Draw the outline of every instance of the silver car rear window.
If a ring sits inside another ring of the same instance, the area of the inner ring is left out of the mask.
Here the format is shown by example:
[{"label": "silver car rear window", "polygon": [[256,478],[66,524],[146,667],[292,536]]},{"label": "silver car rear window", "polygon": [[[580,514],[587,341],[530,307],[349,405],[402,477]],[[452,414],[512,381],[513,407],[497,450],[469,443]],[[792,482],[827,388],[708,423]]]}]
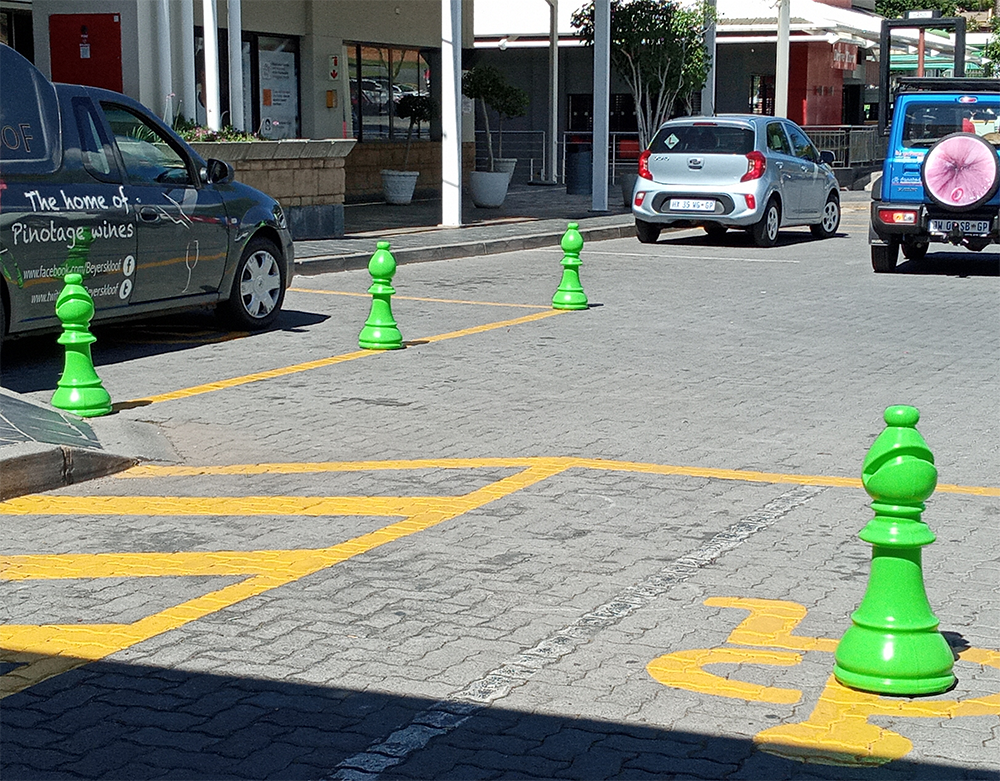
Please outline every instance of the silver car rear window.
[{"label": "silver car rear window", "polygon": [[680,152],[685,153],[745,155],[754,149],[754,132],[749,128],[703,124],[669,126],[660,129],[650,144],[650,151],[654,153]]}]

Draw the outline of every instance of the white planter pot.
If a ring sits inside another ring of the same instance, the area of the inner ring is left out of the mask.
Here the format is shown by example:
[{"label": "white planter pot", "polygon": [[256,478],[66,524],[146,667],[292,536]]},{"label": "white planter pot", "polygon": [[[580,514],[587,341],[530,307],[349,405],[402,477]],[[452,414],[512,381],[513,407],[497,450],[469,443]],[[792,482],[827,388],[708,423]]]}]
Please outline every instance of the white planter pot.
[{"label": "white planter pot", "polygon": [[470,171],[469,176],[469,194],[472,198],[472,202],[481,209],[495,209],[500,207],[507,196],[507,186],[510,182],[510,177],[505,171]]},{"label": "white planter pot", "polygon": [[381,170],[384,196],[388,204],[403,205],[411,202],[419,172],[410,171]]},{"label": "white planter pot", "polygon": [[508,174],[508,180],[512,178],[518,159],[516,158],[494,158],[494,172],[504,172]]}]

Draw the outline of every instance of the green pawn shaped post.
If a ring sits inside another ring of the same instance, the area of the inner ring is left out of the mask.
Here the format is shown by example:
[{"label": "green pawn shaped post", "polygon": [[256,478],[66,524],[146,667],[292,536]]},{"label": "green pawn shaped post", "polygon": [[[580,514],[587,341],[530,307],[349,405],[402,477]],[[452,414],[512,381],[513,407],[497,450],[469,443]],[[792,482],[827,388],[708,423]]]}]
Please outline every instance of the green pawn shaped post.
[{"label": "green pawn shaped post", "polygon": [[923,695],[943,692],[955,684],[953,652],[938,629],[939,621],[932,611],[925,591],[921,565],[921,548],[935,541],[935,536],[921,519],[925,499],[933,493],[938,479],[933,456],[920,433],[915,428],[920,413],[914,407],[890,406],[883,414],[887,427],[873,444],[863,463],[862,484],[873,500],[874,519],[860,532],[860,538],[873,546],[871,570],[867,590],[836,650],[834,675],[841,684],[863,691],[891,695]]},{"label": "green pawn shaped post", "polygon": [[368,291],[373,298],[369,316],[359,336],[359,346],[364,349],[383,350],[403,348],[402,336],[392,315],[390,300],[395,291],[390,283],[396,271],[396,262],[389,251],[390,245],[388,241],[379,241],[368,266],[373,282]]},{"label": "green pawn shaped post", "polygon": [[588,308],[588,300],[580,281],[579,268],[581,264],[580,255],[584,242],[577,223],[569,223],[568,228],[561,240],[561,247],[564,253],[561,263],[564,269],[561,281],[553,298],[552,305],[553,309],[568,310],[580,310]]},{"label": "green pawn shaped post", "polygon": [[52,406],[71,412],[82,417],[95,417],[110,413],[112,409],[110,396],[103,386],[96,372],[91,355],[91,344],[97,340],[90,332],[88,327],[95,311],[93,299],[82,284],[83,276],[77,273],[69,273],[64,278],[65,285],[56,302],[56,314],[63,326],[63,332],[57,341],[66,347],[64,369],[51,402]]}]

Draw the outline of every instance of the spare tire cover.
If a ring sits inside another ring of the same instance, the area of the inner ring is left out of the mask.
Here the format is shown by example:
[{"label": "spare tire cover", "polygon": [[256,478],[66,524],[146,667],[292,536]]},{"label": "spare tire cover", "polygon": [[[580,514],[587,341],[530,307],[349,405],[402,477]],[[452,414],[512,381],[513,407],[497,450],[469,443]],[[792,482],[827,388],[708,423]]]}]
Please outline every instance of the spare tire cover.
[{"label": "spare tire cover", "polygon": [[62,159],[62,144],[59,108],[55,88],[27,59],[6,45],[0,44],[0,70],[3,80],[3,87],[0,93],[0,167],[5,175],[30,174],[49,174],[59,169]]},{"label": "spare tire cover", "polygon": [[1000,160],[994,147],[988,142],[972,133],[953,133],[939,140],[927,152],[921,170],[921,176],[926,193],[935,204],[952,211],[973,209],[987,202],[997,191],[1000,181]]}]

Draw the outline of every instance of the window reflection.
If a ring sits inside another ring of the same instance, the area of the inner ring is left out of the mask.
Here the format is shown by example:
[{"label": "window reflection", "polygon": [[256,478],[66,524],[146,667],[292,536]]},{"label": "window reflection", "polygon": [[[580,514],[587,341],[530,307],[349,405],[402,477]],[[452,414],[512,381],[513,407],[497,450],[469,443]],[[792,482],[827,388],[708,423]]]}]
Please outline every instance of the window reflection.
[{"label": "window reflection", "polygon": [[[396,105],[407,94],[430,95],[430,66],[426,56],[421,50],[398,48],[358,43],[348,44],[348,65],[349,69],[353,136],[361,141],[405,139],[410,121],[396,116]],[[419,123],[414,127],[413,138],[430,138],[430,123]]]}]

